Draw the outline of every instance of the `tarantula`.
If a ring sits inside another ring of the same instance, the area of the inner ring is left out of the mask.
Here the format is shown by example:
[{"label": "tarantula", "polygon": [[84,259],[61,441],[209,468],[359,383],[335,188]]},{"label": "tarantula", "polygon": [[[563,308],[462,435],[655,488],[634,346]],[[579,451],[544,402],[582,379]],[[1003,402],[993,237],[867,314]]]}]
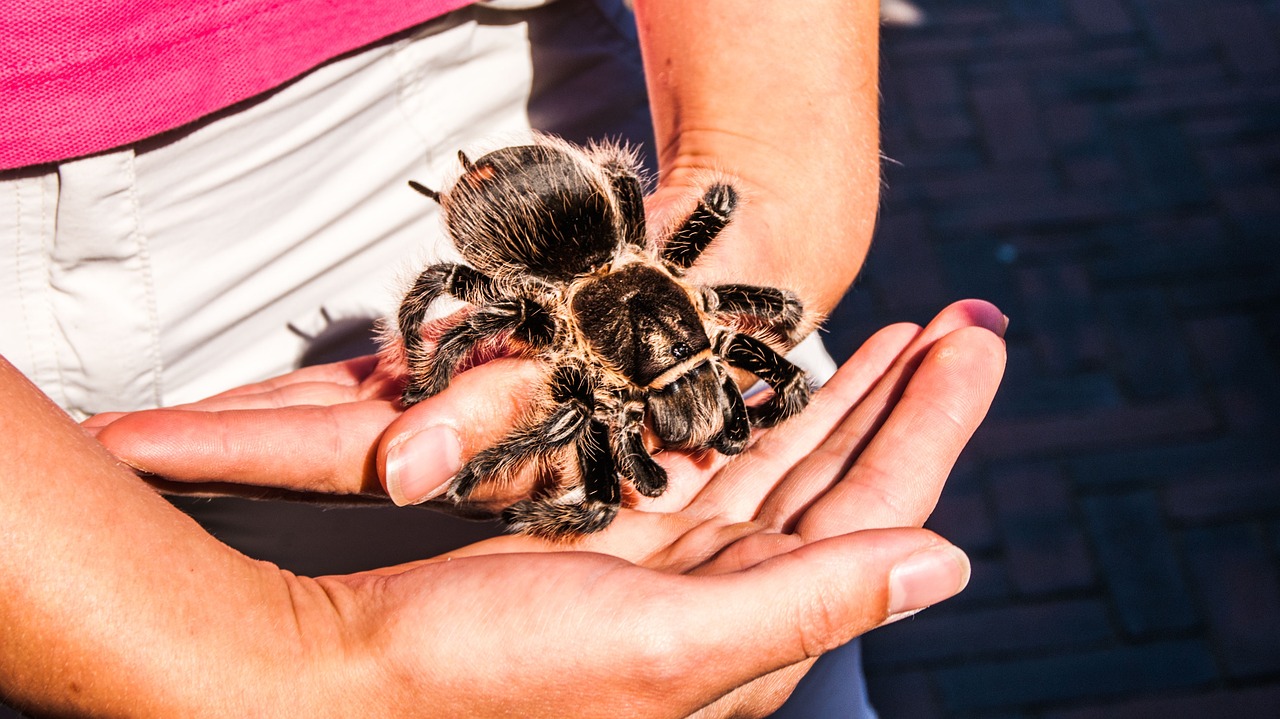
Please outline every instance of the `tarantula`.
[{"label": "tarantula", "polygon": [[[732,218],[739,195],[730,183],[711,183],[687,217],[657,244],[647,238],[642,185],[634,157],[617,145],[583,148],[543,136],[533,144],[496,150],[473,161],[460,151],[463,174],[449,189],[437,192],[412,181],[411,187],[441,204],[447,231],[467,264],[437,263],[423,270],[404,297],[397,319],[409,376],[401,398],[406,407],[444,390],[458,371],[495,346],[548,364],[548,386],[531,417],[498,444],[475,455],[452,479],[445,496],[462,505],[480,481],[503,478],[533,462],[550,481],[540,495],[507,508],[502,517],[512,530],[547,537],[565,537],[599,531],[611,523],[622,501],[622,480],[647,497],[659,496],[667,486],[667,475],[648,452],[641,434],[646,422],[665,447],[740,453],[748,443],[751,426],[769,427],[805,408],[811,393],[805,374],[773,348],[791,346],[813,325],[796,295],[784,289],[737,284],[698,286],[683,276]],[[424,315],[435,300],[450,296],[470,307],[453,315],[433,344],[424,338]],[[740,367],[768,383],[774,392],[766,401],[748,407],[727,368]]]}]

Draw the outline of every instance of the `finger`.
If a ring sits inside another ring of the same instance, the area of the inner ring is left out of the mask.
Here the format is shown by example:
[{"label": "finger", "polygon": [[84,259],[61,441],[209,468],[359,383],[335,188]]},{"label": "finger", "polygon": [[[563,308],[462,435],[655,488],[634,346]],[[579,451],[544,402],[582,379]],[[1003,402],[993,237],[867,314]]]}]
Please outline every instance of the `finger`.
[{"label": "finger", "polygon": [[[796,418],[768,432],[750,451],[725,468],[706,496],[698,498],[702,511],[729,512],[732,517],[755,517],[769,506],[773,517],[779,516],[806,504],[839,479],[845,468],[844,464],[860,450],[860,446],[885,418],[926,350],[941,337],[958,328],[978,326],[1001,332],[1007,322],[999,310],[989,303],[973,300],[953,303],[942,311],[923,331],[916,332],[904,351],[905,330],[891,327],[872,337],[818,394],[812,407]],[[815,452],[827,460],[827,473],[822,475],[812,463],[803,477],[786,471],[797,462]]]},{"label": "finger", "polygon": [[[815,445],[840,421],[848,410],[875,382],[921,329],[908,323],[882,328],[865,342],[816,395],[804,413],[784,425],[786,429],[755,430],[757,438],[752,450],[735,458],[731,469],[720,469],[730,464],[728,459],[712,453],[702,456],[689,453],[663,453],[657,457],[676,479],[662,496],[639,504],[646,512],[677,512],[695,502],[695,508],[702,507],[713,513],[720,513],[731,499],[735,506],[754,508],[772,486],[760,480],[769,477],[780,477],[791,464]],[[711,482],[697,482],[698,477],[711,477],[715,474]]]},{"label": "finger", "polygon": [[[377,371],[378,359],[374,354],[341,362],[307,367],[270,379],[234,388],[198,401],[170,406],[165,409],[187,409],[203,411],[216,411],[250,409],[271,409],[303,404],[328,405],[370,398],[374,392],[361,386]],[[123,412],[104,412],[84,420],[80,425],[95,436],[106,426],[131,413]]]},{"label": "finger", "polygon": [[[382,437],[376,453],[377,468],[388,494],[397,505],[415,504],[440,496],[464,462],[482,450],[498,444],[524,416],[545,375],[543,368],[537,363],[512,359],[504,359],[488,363],[458,375],[448,389],[413,406],[391,424]],[[517,484],[482,483],[469,499],[479,506],[500,508],[528,495],[528,487]]]},{"label": "finger", "polygon": [[195,483],[222,482],[337,495],[382,494],[372,456],[380,433],[399,413],[393,403],[371,401],[330,406],[303,406],[264,410],[231,410],[216,412],[166,409],[132,413],[116,420],[98,433],[98,440],[111,452],[138,471],[178,482]]},{"label": "finger", "polygon": [[[921,525],[932,511],[951,468],[990,407],[1005,367],[1004,342],[982,328],[965,328],[948,335],[927,352],[886,421],[867,442],[858,436],[834,437],[837,457],[844,451],[839,445],[857,444],[862,449],[840,481],[803,512],[795,531],[810,540],[864,528]],[[833,457],[816,452],[799,465],[794,475],[802,478],[812,473],[826,474]]]},{"label": "finger", "polygon": [[703,645],[703,651],[692,650],[689,656],[704,661],[728,651],[737,663],[733,687],[818,656],[895,617],[920,610],[956,594],[968,583],[969,561],[961,551],[925,529],[870,530],[817,542],[765,561],[750,570],[714,577],[695,577],[687,581],[712,580],[710,602],[704,593],[687,599],[678,619],[671,622],[677,631],[693,633],[676,639]]},{"label": "finger", "polygon": [[[156,410],[127,414],[101,430],[97,438],[112,452],[139,471],[179,482],[223,482],[338,495],[385,495],[377,465],[379,441],[390,426],[405,428],[399,404],[390,400],[367,400],[323,406],[310,405],[216,411]],[[461,458],[440,455],[441,449],[418,456],[421,467],[434,468],[455,464],[496,440],[520,405],[512,398],[529,381],[527,363],[504,359],[460,374],[447,391],[410,409],[413,423],[449,427],[459,439]],[[261,401],[261,394],[237,398],[251,406]]]},{"label": "finger", "polygon": [[274,392],[288,386],[299,383],[323,383],[355,387],[369,378],[379,368],[379,357],[375,355],[365,355],[338,362],[308,366],[270,379],[233,388],[212,396],[207,399],[217,399]]}]

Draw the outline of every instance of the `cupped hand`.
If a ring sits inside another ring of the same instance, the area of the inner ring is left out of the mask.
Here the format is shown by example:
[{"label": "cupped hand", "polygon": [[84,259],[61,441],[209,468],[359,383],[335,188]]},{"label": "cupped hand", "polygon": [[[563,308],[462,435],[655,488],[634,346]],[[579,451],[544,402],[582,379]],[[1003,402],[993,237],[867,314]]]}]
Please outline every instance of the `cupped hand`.
[{"label": "cupped hand", "polygon": [[[667,453],[658,456],[672,474],[672,488],[660,498],[621,512],[609,529],[568,546],[522,536],[497,537],[424,562],[334,581],[358,592],[387,592],[375,601],[364,595],[359,606],[378,607],[425,632],[473,634],[470,623],[511,622],[502,641],[529,634],[537,647],[509,646],[510,683],[545,676],[516,661],[530,657],[581,677],[626,666],[657,666],[650,676],[601,678],[602,686],[649,687],[662,696],[676,683],[692,693],[681,699],[710,715],[762,715],[782,702],[816,655],[888,620],[953,595],[965,583],[967,561],[942,540],[922,530],[881,530],[920,526],[933,508],[949,470],[991,402],[1003,368],[1003,316],[987,303],[963,302],[947,308],[926,328],[898,324],[876,334],[848,361],[800,416],[759,435],[752,448],[735,458]],[[233,402],[235,409],[212,408],[213,415],[252,412],[280,413],[322,411],[314,408],[245,409],[246,398],[265,403],[312,393],[341,397],[330,385],[346,386],[347,404],[390,402],[383,398],[361,399],[361,386],[377,387],[376,370],[351,373],[341,382],[328,375],[341,366],[302,371],[327,380],[322,393],[300,381],[275,384],[206,402]],[[773,659],[727,670],[753,640],[775,643],[753,655]],[[798,623],[779,634],[753,631],[757,613]],[[687,646],[708,625],[723,629],[722,644]],[[600,654],[656,653],[637,665],[607,661]],[[706,599],[701,587],[756,586],[752,591],[725,591],[723,600]],[[725,667],[690,683],[683,670],[699,666]],[[316,421],[308,431],[338,431],[340,426]],[[437,621],[455,611],[456,630]],[[367,482],[375,461],[358,463]],[[379,421],[371,410],[369,437],[376,436]],[[440,673],[440,668],[422,659],[423,672]],[[813,616],[841,619],[812,624]],[[717,577],[709,586],[691,580]],[[569,629],[555,625],[571,615]],[[239,449],[238,463],[253,454]],[[166,445],[179,447],[180,435]],[[460,377],[476,376],[485,366]]]},{"label": "cupped hand", "polygon": [[609,529],[566,546],[524,536],[499,537],[429,560],[332,581],[357,594],[370,622],[392,616],[386,652],[400,666],[417,666],[427,682],[484,681],[446,714],[487,715],[504,708],[524,715],[603,716],[625,713],[638,716],[763,716],[782,703],[814,657],[886,622],[958,593],[968,579],[965,555],[934,534],[918,528],[935,503],[950,468],[989,405],[1003,369],[1002,316],[985,303],[962,303],[949,308],[924,330],[908,325],[892,326],[872,337],[816,397],[806,413],[766,433],[738,459],[665,457],[674,477],[703,477],[702,481],[673,482],[673,491],[647,507],[622,511]]}]

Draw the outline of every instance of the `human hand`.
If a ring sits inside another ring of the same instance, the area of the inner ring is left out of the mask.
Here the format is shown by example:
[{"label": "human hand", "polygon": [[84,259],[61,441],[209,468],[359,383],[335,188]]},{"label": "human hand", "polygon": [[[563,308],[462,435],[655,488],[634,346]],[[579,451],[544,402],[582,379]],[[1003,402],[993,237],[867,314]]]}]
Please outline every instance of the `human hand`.
[{"label": "human hand", "polygon": [[[373,605],[393,617],[386,656],[419,667],[428,680],[479,683],[445,713],[484,715],[501,710],[561,716],[616,715],[623,705],[634,715],[762,716],[779,706],[816,655],[878,625],[950,596],[967,581],[968,562],[957,550],[925,530],[878,528],[918,526],[929,513],[956,456],[987,408],[1003,367],[1003,346],[987,328],[1002,331],[1003,319],[989,304],[963,303],[948,308],[925,330],[894,326],[875,335],[819,394],[804,415],[768,432],[739,459],[710,458],[709,478],[693,492],[668,498],[672,512],[623,510],[608,530],[578,539],[573,548],[526,536],[497,537],[430,560],[344,580],[356,587],[392,576],[394,602]],[[494,676],[489,652],[503,652],[502,671]]]},{"label": "human hand", "polygon": [[[530,387],[538,382],[542,372],[536,363],[512,359],[497,360],[458,375],[448,390],[403,411],[398,399],[404,380],[371,355],[336,363],[309,367],[182,406],[128,413],[105,413],[90,418],[82,424],[119,458],[170,492],[224,494],[255,497],[322,498],[327,501],[380,501],[389,497],[399,505],[416,503],[441,490],[464,460],[504,437],[520,415]],[[496,511],[528,495],[529,486],[515,485],[481,485],[472,496],[473,506]]]},{"label": "human hand", "polygon": [[[879,533],[864,531],[887,527],[919,527],[933,509],[951,466],[988,407],[1003,369],[1003,346],[992,332],[1002,333],[1006,320],[989,304],[968,301],[948,307],[923,331],[906,324],[887,328],[871,338],[815,398],[808,411],[780,427],[769,430],[745,453],[734,460],[711,455],[709,466],[688,455],[663,456],[674,477],[703,477],[703,481],[675,481],[670,492],[640,511],[623,510],[608,531],[578,539],[573,548],[614,555],[663,573],[720,574],[746,570],[777,556],[844,534],[869,540]],[[742,685],[705,710],[707,716],[760,715],[777,708],[808,668],[810,661],[799,661]],[[438,559],[452,560],[491,553],[561,551],[563,547],[525,536],[503,536],[472,545]],[[923,597],[941,591],[946,583],[921,573],[917,587]],[[866,594],[855,599],[877,607]]]},{"label": "human hand", "polygon": [[[84,449],[70,464],[98,467],[91,480],[77,481],[85,471],[52,473],[52,496],[92,496],[92,501],[48,503],[42,516],[94,527],[94,611],[145,617],[145,661],[119,647],[94,661],[109,668],[117,652],[144,668],[123,685],[101,670],[89,690],[138,694],[154,686],[164,704],[217,701],[200,691],[212,682],[224,699],[289,696],[291,708],[316,705],[331,713],[563,716],[760,716],[780,704],[811,658],[872,627],[954,594],[967,581],[967,560],[926,530],[873,527],[916,523],[928,513],[954,457],[986,410],[1003,365],[1002,346],[985,328],[1003,329],[998,311],[980,302],[950,307],[923,332],[909,326],[892,326],[873,337],[817,397],[807,413],[761,435],[754,446],[731,462],[712,457],[704,485],[677,497],[666,514],[624,511],[609,530],[583,539],[577,552],[526,537],[505,537],[432,560],[345,577],[299,578],[244,559],[182,522],[160,521],[168,506],[125,482],[100,481],[120,468]],[[77,532],[27,558],[53,555],[68,566],[88,553]],[[172,653],[153,651],[169,639],[189,650],[192,682],[172,682]],[[99,511],[111,496],[117,509],[144,520],[127,528]],[[48,602],[79,611],[81,592],[53,592]],[[135,552],[138,530],[151,537],[163,557]],[[76,631],[68,640],[72,649],[95,645],[94,632]],[[131,595],[114,574],[122,570],[141,590]],[[62,432],[62,445],[90,444],[73,432]],[[35,455],[36,465],[56,466],[52,456]],[[52,626],[96,627],[59,618]],[[143,614],[134,605],[162,596]],[[217,601],[209,601],[209,583],[220,588]],[[248,666],[259,672],[223,671]]]},{"label": "human hand", "polygon": [[[986,411],[1003,367],[1003,347],[990,331],[1003,332],[1004,320],[994,306],[968,301],[948,307],[923,331],[908,325],[891,326],[872,337],[815,398],[808,411],[779,427],[760,432],[757,442],[738,459],[666,453],[659,456],[674,477],[669,493],[640,507],[645,511],[624,510],[607,531],[579,539],[574,549],[617,556],[636,568],[657,570],[664,574],[722,574],[743,571],[827,538],[858,531],[847,550],[857,557],[874,548],[880,534],[860,531],[885,527],[919,526],[930,513],[953,461]],[[707,710],[708,714],[755,712],[780,704],[809,665],[799,659],[735,689]],[[541,554],[562,552],[566,547],[523,536],[506,536],[471,545],[430,563],[498,554]],[[874,591],[851,598],[873,615],[881,608],[889,617],[889,603]],[[920,597],[942,585],[922,579]]]}]

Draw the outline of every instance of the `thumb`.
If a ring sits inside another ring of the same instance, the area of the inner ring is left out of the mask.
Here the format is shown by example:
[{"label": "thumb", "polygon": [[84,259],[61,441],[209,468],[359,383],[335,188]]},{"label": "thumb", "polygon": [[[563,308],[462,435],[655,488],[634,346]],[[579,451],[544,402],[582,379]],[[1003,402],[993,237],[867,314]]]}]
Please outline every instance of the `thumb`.
[{"label": "thumb", "polygon": [[705,586],[712,596],[690,605],[679,625],[703,643],[704,657],[736,658],[739,684],[825,653],[886,622],[897,619],[958,594],[968,582],[971,567],[965,553],[928,530],[905,528],[869,530],[816,542],[765,561],[749,569],[730,574],[693,578],[689,581],[717,580]]},{"label": "thumb", "polygon": [[[521,418],[528,402],[535,394],[543,374],[538,363],[503,358],[458,374],[446,390],[411,407],[389,425],[381,438],[377,452],[378,473],[388,494],[394,503],[401,506],[420,503],[441,495],[465,461],[480,451],[501,441]],[[505,492],[517,491],[517,487],[502,487]],[[487,497],[477,496],[477,502]]]}]

